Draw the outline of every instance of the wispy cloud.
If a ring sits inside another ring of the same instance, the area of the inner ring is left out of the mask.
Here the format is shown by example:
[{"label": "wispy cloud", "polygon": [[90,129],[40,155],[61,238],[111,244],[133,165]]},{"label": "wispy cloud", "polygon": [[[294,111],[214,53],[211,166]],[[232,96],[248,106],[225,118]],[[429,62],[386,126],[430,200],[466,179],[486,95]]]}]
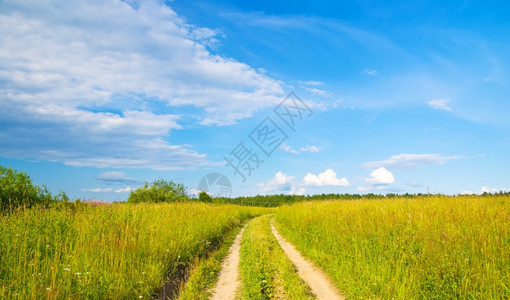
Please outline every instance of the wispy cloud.
[{"label": "wispy cloud", "polygon": [[104,172],[97,176],[96,179],[99,182],[109,184],[114,184],[121,183],[119,184],[131,183],[135,183],[139,182],[137,179],[133,178],[127,177],[124,172],[116,171],[107,171],[109,172]]},{"label": "wispy cloud", "polygon": [[446,111],[450,111],[453,109],[447,104],[451,101],[450,100],[444,99],[436,99],[434,100],[430,100],[428,103],[429,106],[435,109],[437,109]]},{"label": "wispy cloud", "polygon": [[111,188],[91,188],[87,189],[81,189],[81,191],[86,192],[92,192],[96,193],[103,192],[111,192],[114,190]]},{"label": "wispy cloud", "polygon": [[379,72],[377,70],[371,69],[365,69],[362,73],[362,74],[371,75],[369,76],[374,76],[378,75]]},{"label": "wispy cloud", "polygon": [[300,147],[300,151],[298,151],[292,148],[292,147],[285,143],[281,143],[283,144],[279,148],[286,152],[292,154],[299,154],[301,150],[301,152],[305,152],[316,153],[321,151],[322,149],[314,145],[307,145],[303,147]]},{"label": "wispy cloud", "polygon": [[316,153],[321,151],[322,149],[314,145],[306,145],[305,147],[301,147],[300,150],[303,152],[307,152]]},{"label": "wispy cloud", "polygon": [[319,86],[324,84],[323,82],[311,80],[307,80],[309,81],[299,81],[300,84],[308,86]]},{"label": "wispy cloud", "polygon": [[111,188],[95,188],[81,189],[82,192],[102,193],[127,193],[131,192],[132,188],[128,186],[129,187],[124,188],[116,189],[115,190]]},{"label": "wispy cloud", "polygon": [[382,167],[400,171],[401,170],[414,170],[424,166],[431,165],[442,165],[451,160],[456,160],[464,157],[458,155],[454,156],[444,156],[437,154],[410,154],[402,153],[404,154],[394,155],[387,159],[380,161],[368,162],[363,164],[363,167],[369,169],[374,169]]},{"label": "wispy cloud", "polygon": [[314,88],[303,87],[305,90],[315,95],[321,96],[324,97],[328,97],[334,93],[332,93],[330,92],[322,89]]}]

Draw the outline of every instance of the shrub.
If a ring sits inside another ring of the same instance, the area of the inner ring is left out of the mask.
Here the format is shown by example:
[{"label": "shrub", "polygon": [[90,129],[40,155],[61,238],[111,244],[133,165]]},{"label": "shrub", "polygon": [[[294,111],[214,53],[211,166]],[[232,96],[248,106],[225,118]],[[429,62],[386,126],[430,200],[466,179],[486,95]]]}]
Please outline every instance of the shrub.
[{"label": "shrub", "polygon": [[153,203],[166,202],[184,202],[190,200],[186,193],[186,189],[183,184],[171,181],[167,181],[160,179],[153,182],[150,187],[146,181],[144,186],[137,189],[131,192],[129,197],[127,201],[130,203],[151,202]]}]

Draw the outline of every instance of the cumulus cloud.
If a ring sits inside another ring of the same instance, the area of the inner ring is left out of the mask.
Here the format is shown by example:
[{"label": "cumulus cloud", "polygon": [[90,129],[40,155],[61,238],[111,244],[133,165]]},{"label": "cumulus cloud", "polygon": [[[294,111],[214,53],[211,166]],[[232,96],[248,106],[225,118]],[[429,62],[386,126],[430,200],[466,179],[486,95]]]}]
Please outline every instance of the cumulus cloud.
[{"label": "cumulus cloud", "polygon": [[[121,1],[54,1],[50,5],[43,1],[21,1],[8,0],[0,2],[0,96],[2,103],[0,110],[0,140],[0,155],[15,158],[29,158],[60,161],[70,165],[104,167],[132,167],[166,169],[186,169],[208,164],[204,156],[184,146],[174,145],[169,141],[170,131],[180,129],[179,107],[193,107],[193,118],[203,125],[225,125],[250,116],[256,111],[280,103],[283,93],[280,83],[243,63],[211,53],[207,48],[221,40],[221,33],[214,29],[202,28],[189,24],[169,7],[158,1],[144,1],[129,5]],[[167,107],[163,112],[157,107]]]},{"label": "cumulus cloud", "polygon": [[363,164],[363,168],[364,167],[368,169],[373,169],[382,167],[389,168],[393,170],[415,170],[423,166],[432,165],[444,165],[447,161],[460,159],[463,157],[458,155],[454,156],[444,156],[437,154],[410,154],[402,153],[404,154],[394,155],[387,159],[380,161],[368,162]]},{"label": "cumulus cloud", "polygon": [[450,100],[444,99],[436,99],[428,102],[428,105],[433,108],[436,109],[448,111],[451,111],[452,109],[452,108],[448,106],[448,104]]},{"label": "cumulus cloud", "polygon": [[304,195],[306,191],[306,189],[302,187],[298,188],[297,188],[294,186],[292,186],[290,192],[289,190],[289,195]]},{"label": "cumulus cloud", "polygon": [[372,185],[386,185],[394,183],[394,175],[384,167],[381,167],[374,170],[370,173],[368,178],[365,179],[365,181]]},{"label": "cumulus cloud", "polygon": [[350,185],[348,181],[345,177],[337,178],[337,174],[331,169],[326,169],[323,173],[319,173],[318,175],[313,174],[309,172],[303,179],[304,184],[307,186],[341,186],[345,187]]},{"label": "cumulus cloud", "polygon": [[295,178],[294,176],[290,176],[280,171],[275,174],[275,175],[271,180],[265,183],[258,183],[257,186],[259,187],[259,191],[264,192],[282,191],[283,190],[291,189],[292,187],[291,181]]}]

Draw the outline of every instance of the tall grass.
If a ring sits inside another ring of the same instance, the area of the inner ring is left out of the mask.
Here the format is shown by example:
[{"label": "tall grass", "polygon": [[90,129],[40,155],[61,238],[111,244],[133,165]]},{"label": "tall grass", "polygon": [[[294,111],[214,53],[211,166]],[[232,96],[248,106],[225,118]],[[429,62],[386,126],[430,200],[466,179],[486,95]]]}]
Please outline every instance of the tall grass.
[{"label": "tall grass", "polygon": [[310,202],[280,207],[276,219],[276,224],[282,234],[298,248],[302,253],[320,266],[333,278],[340,290],[350,298],[417,299],[510,299],[510,196],[489,197],[466,196],[454,198],[437,196],[408,200],[390,200]]},{"label": "tall grass", "polygon": [[150,298],[168,278],[174,277],[182,267],[186,267],[198,257],[202,256],[221,241],[223,235],[245,219],[260,213],[256,209],[244,208],[231,205],[217,206],[198,203],[181,203],[177,204],[143,204],[133,205],[125,204],[96,206],[80,205],[46,209],[32,208],[0,216],[0,299],[61,299],[65,298],[80,299],[119,299]]}]

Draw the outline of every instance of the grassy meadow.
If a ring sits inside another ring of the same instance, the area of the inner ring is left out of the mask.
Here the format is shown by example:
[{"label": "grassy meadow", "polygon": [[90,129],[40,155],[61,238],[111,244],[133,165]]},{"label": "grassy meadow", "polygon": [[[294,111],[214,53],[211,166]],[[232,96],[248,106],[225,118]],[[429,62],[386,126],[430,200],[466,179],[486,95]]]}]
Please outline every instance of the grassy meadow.
[{"label": "grassy meadow", "polygon": [[469,196],[450,197],[435,196],[412,199],[307,202],[280,207],[274,223],[279,230],[300,252],[325,270],[344,294],[349,298],[356,299],[368,298],[397,299],[510,299],[510,197],[506,195],[489,197]]},{"label": "grassy meadow", "polygon": [[[181,299],[207,299],[216,281],[223,259],[242,224],[253,218],[247,226],[241,242],[240,273],[242,284],[239,296],[243,299],[313,299],[308,287],[297,275],[294,267],[279,246],[270,229],[271,219],[282,235],[306,257],[323,269],[332,279],[342,293],[350,299],[510,299],[510,195],[462,196],[453,197],[433,195],[409,198],[379,198],[327,201],[308,201],[272,208],[190,202],[180,203],[154,203],[95,205],[80,203],[66,203],[44,207],[21,208],[0,214],[0,299],[151,299],[170,280],[181,293]],[[184,285],[183,278],[190,278]]]},{"label": "grassy meadow", "polygon": [[67,205],[56,208],[41,208],[23,209],[13,213],[0,215],[0,299],[134,299],[149,298],[168,280],[179,276],[200,258],[220,245],[224,236],[247,219],[266,211],[261,208],[252,208],[229,205],[211,205],[199,203],[175,203],[171,204],[119,204],[94,206],[88,205]]}]

